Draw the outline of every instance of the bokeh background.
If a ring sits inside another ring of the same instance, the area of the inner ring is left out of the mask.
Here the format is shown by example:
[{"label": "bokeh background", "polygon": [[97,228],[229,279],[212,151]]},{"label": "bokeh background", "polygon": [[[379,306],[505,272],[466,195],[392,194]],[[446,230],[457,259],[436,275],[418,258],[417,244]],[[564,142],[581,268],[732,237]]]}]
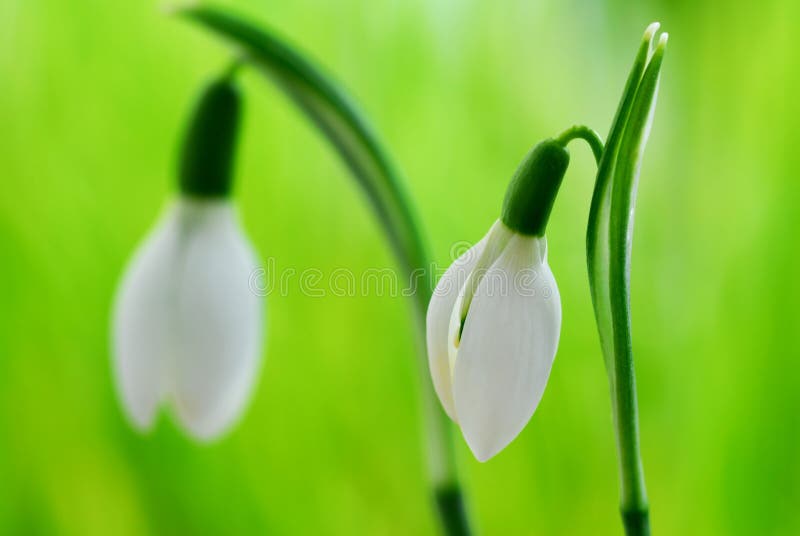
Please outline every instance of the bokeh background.
[{"label": "bokeh background", "polygon": [[[655,535],[794,535],[800,533],[800,248],[799,70],[796,39],[800,16],[797,0],[726,1],[296,0],[291,2],[242,0],[224,4],[273,27],[310,54],[356,96],[403,169],[437,261],[447,265],[453,243],[478,240],[497,216],[507,181],[529,146],[579,121],[606,133],[642,31],[654,19],[671,34],[653,132],[643,166],[633,260],[633,315],[644,456]],[[290,285],[288,293],[269,296],[267,356],[258,390],[239,427],[207,447],[188,442],[166,414],[149,437],[132,432],[121,413],[110,376],[109,313],[120,272],[174,189],[177,142],[199,86],[225,65],[230,51],[208,35],[162,13],[155,2],[2,0],[0,9],[0,534],[166,534],[435,534],[437,525],[428,500],[421,444],[415,350],[406,300],[392,296],[311,297]],[[594,169],[588,149],[578,145],[549,229],[550,262],[560,284],[564,312],[562,340],[547,392],[532,422],[509,448],[485,465],[474,461],[459,436],[456,450],[478,529],[488,535],[619,534],[616,464],[608,392],[589,299],[583,243]],[[362,270],[395,266],[374,219],[335,155],[284,98],[256,74],[242,75],[248,107],[238,162],[237,196],[245,226],[263,259],[274,258],[276,269]]]}]

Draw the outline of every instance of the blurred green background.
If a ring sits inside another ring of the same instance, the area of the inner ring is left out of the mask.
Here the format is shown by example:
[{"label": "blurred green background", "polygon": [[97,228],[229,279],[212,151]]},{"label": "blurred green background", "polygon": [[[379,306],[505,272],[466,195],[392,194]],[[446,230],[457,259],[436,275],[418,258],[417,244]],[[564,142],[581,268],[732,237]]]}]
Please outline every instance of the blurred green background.
[{"label": "blurred green background", "polygon": [[[796,42],[800,11],[797,0],[609,2],[485,0],[293,0],[223,2],[290,37],[354,93],[405,172],[438,262],[448,264],[452,243],[478,240],[498,215],[507,180],[530,145],[579,121],[606,133],[642,31],[654,19],[671,35],[656,118],[642,173],[633,259],[633,314],[644,456],[655,535],[800,535],[800,251],[795,233],[800,226],[799,65]],[[192,444],[165,415],[149,437],[133,433],[122,416],[109,373],[109,312],[120,273],[173,189],[177,142],[199,86],[223,67],[230,53],[209,35],[164,15],[155,2],[4,0],[0,3],[0,452],[0,534],[435,534],[436,522],[429,504],[421,447],[416,362],[407,301],[391,296],[311,297],[294,288],[268,299],[268,339],[261,383],[245,417],[232,433],[209,447]],[[562,341],[546,394],[530,424],[512,445],[487,464],[476,463],[458,437],[459,464],[482,535],[620,534],[615,457],[608,392],[589,298],[583,243],[594,169],[589,150],[578,144],[549,228],[550,262],[559,283],[564,311]],[[238,161],[238,198],[247,230],[263,258],[274,257],[277,270],[393,267],[385,241],[336,156],[286,100],[255,73],[243,76],[248,111]]]}]

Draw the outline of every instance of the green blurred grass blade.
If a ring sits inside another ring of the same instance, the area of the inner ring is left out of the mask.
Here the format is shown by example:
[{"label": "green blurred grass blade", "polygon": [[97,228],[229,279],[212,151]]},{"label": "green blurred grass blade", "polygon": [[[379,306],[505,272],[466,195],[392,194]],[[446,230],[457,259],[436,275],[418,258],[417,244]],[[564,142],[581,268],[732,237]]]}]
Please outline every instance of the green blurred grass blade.
[{"label": "green blurred grass blade", "polygon": [[[348,97],[327,75],[275,35],[244,19],[217,8],[201,6],[192,6],[177,10],[178,15],[200,24],[236,45],[247,61],[258,68],[289,96],[330,141],[364,190],[379,218],[406,273],[429,266],[427,254],[400,180],[399,174],[368,124]],[[421,278],[418,299],[427,305],[430,295],[428,278]]]}]

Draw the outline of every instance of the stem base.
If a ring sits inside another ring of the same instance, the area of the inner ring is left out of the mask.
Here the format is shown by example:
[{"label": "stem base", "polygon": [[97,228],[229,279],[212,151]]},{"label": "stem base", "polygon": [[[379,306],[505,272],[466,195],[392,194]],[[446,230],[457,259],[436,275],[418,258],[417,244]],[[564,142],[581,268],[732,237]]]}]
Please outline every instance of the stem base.
[{"label": "stem base", "polygon": [[647,509],[641,510],[622,510],[621,513],[626,536],[650,536],[649,513]]},{"label": "stem base", "polygon": [[469,536],[471,533],[469,526],[463,495],[459,487],[452,484],[451,486],[441,487],[435,490],[435,499],[444,531],[447,536]]}]

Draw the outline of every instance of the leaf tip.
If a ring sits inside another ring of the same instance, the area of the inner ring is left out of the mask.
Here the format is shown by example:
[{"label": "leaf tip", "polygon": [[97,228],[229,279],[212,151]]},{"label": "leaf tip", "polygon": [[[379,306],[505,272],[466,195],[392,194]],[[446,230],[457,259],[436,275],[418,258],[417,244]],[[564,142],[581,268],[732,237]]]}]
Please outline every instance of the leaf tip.
[{"label": "leaf tip", "polygon": [[643,40],[648,42],[652,40],[660,27],[660,22],[652,22],[646,29],[644,33]]},{"label": "leaf tip", "polygon": [[665,49],[668,41],[669,35],[669,34],[665,32],[660,35],[660,37],[656,48]]}]

